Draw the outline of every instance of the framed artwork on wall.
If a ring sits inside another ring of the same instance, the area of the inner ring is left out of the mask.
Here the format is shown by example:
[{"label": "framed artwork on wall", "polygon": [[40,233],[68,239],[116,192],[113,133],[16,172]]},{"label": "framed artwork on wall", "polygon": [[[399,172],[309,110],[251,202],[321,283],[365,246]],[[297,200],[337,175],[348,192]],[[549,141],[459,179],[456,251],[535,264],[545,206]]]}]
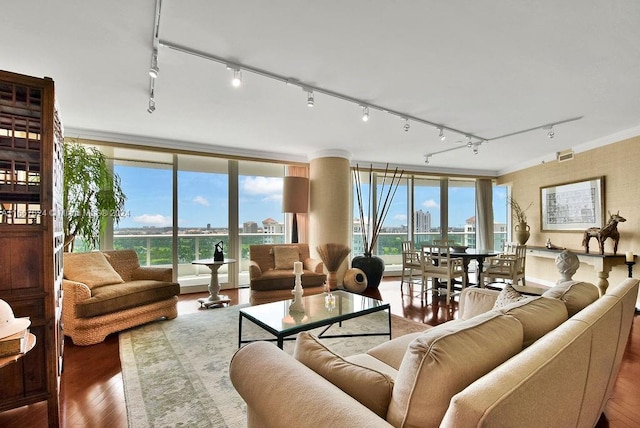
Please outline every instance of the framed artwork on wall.
[{"label": "framed artwork on wall", "polygon": [[604,215],[604,177],[598,177],[585,180],[543,187],[540,188],[541,224],[541,231],[583,231],[590,227],[602,227]]}]

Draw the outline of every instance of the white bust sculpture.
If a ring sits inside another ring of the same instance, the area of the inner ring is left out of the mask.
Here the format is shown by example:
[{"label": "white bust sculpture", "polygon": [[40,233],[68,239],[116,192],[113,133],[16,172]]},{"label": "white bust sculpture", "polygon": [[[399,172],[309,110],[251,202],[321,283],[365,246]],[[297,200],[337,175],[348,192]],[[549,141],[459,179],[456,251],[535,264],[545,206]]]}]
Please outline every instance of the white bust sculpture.
[{"label": "white bust sculpture", "polygon": [[579,267],[580,265],[577,255],[568,250],[564,250],[556,257],[555,262],[557,268],[562,278],[557,282],[559,283],[567,281],[571,281],[573,276]]}]

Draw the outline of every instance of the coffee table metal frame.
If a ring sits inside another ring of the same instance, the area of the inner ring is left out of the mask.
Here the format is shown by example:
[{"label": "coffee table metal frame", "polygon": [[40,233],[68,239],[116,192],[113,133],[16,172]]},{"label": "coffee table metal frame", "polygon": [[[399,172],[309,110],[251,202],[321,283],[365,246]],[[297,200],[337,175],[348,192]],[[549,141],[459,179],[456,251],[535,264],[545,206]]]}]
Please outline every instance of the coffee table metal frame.
[{"label": "coffee table metal frame", "polygon": [[[262,318],[273,318],[273,314],[282,314],[282,307],[288,307],[292,300],[274,302],[239,309],[239,318],[238,349],[244,344],[256,341],[264,341],[264,339],[242,339],[244,317],[276,338],[265,340],[274,341],[281,350],[285,340],[294,340],[297,333],[322,327],[326,327],[317,337],[326,338],[372,336],[388,336],[391,340],[391,317],[390,304],[368,297],[340,290],[332,293],[335,298],[335,307],[331,309],[324,307],[325,293],[303,297],[305,313],[294,314],[303,317],[307,315],[312,307],[320,313],[310,316],[308,320],[291,325],[282,324],[280,328],[261,318],[261,314],[268,314]],[[347,334],[326,334],[333,324],[337,324],[341,327],[343,321],[386,310],[388,317],[388,331],[382,332]],[[349,307],[345,303],[353,302],[357,298],[363,298],[362,310]]]}]

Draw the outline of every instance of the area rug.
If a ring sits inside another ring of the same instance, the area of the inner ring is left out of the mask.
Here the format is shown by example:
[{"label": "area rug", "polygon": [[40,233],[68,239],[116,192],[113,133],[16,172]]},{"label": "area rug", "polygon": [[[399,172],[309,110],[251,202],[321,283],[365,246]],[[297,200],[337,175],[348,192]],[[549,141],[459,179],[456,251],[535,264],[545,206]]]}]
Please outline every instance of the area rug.
[{"label": "area rug", "polygon": [[[120,333],[119,343],[129,428],[186,426],[193,427],[246,427],[246,405],[231,384],[228,373],[228,365],[237,348],[239,305],[226,308],[211,309],[184,315],[169,321],[158,321]],[[342,327],[334,325],[328,333],[335,334],[378,332],[386,330],[388,321],[386,312],[378,312],[343,322]],[[345,356],[360,353],[389,339],[382,336],[367,336],[363,337],[324,339],[325,343],[338,353]],[[428,326],[392,315],[392,336],[396,337],[409,333],[424,330]],[[269,334],[247,320],[243,320],[243,338],[269,338]],[[284,352],[293,353],[294,341],[285,341]],[[322,329],[311,331],[317,334]]]}]

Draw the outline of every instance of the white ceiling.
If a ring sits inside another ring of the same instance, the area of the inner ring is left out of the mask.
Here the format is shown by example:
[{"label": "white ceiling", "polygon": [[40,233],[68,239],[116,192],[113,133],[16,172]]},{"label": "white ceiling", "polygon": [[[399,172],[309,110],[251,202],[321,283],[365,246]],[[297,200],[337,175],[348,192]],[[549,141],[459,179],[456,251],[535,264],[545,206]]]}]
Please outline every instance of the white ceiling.
[{"label": "white ceiling", "polygon": [[[284,76],[487,139],[583,115],[583,119],[555,127],[555,138],[548,139],[543,129],[482,144],[477,155],[458,142],[465,136],[449,133],[442,143],[435,128],[415,122],[407,133],[400,117],[372,109],[370,122],[362,123],[359,105],[316,92],[314,109],[306,107],[306,95],[300,88],[245,71],[241,89],[230,87],[231,73],[224,65],[161,46],[155,95],[157,111],[148,114],[149,70],[152,49],[155,0],[4,0],[0,14],[0,69],[54,79],[67,137],[107,138],[122,141],[300,161],[336,149],[350,153],[353,162],[397,165],[425,171],[454,171],[494,175],[555,158],[555,153],[571,148],[578,150],[640,134],[640,2],[636,0],[447,0],[289,0],[212,1],[208,0],[162,0],[159,39]],[[460,146],[459,150],[432,156],[430,165],[424,164],[424,155]]]}]

